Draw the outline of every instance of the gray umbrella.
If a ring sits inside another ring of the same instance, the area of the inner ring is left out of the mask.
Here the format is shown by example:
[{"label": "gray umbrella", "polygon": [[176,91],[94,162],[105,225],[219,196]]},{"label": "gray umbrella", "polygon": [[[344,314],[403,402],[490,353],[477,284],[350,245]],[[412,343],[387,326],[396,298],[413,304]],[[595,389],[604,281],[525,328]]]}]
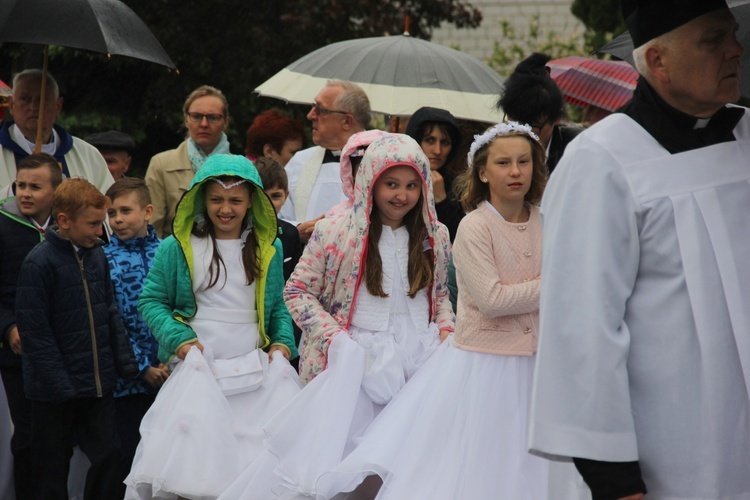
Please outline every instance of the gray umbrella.
[{"label": "gray umbrella", "polygon": [[328,79],[340,79],[358,83],[368,94],[373,111],[391,115],[410,115],[417,109],[424,106],[446,109],[459,118],[490,122],[498,121],[501,115],[493,106],[503,86],[503,78],[479,59],[453,49],[411,37],[404,35],[358,39],[335,43],[321,48],[292,63],[256,89],[262,95],[299,103],[310,103]]}]

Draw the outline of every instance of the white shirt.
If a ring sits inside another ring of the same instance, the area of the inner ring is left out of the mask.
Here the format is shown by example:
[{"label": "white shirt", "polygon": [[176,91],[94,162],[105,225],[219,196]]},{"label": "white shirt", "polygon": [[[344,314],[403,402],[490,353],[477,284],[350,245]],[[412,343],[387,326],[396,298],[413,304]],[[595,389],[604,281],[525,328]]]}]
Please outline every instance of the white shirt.
[{"label": "white shirt", "polygon": [[279,217],[296,225],[307,220],[311,220],[325,214],[334,206],[346,200],[342,185],[339,161],[323,163],[314,182],[306,210],[306,218],[298,221],[295,212],[295,193],[304,168],[308,161],[309,157],[319,147],[314,147],[300,151],[294,155],[285,167],[288,179],[289,196],[279,213]]}]

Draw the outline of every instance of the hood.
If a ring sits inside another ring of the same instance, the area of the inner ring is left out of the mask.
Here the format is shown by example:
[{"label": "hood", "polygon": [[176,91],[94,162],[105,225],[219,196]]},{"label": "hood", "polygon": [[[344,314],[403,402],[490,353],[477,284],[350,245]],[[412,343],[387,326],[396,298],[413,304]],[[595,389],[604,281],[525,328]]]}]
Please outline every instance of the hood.
[{"label": "hood", "polygon": [[354,194],[354,177],[352,171],[351,155],[361,148],[367,148],[371,143],[387,134],[386,132],[380,130],[374,129],[353,134],[349,139],[341,151],[340,162],[340,176],[342,183],[343,190],[349,201],[353,200]]},{"label": "hood", "polygon": [[195,217],[205,209],[204,184],[214,178],[224,176],[232,176],[239,177],[248,181],[255,187],[252,206],[250,210],[253,223],[253,231],[260,247],[264,248],[272,244],[277,234],[277,222],[275,210],[269,198],[265,193],[260,177],[253,163],[242,155],[215,154],[209,157],[195,175],[187,191],[182,197],[177,206],[173,226],[173,234],[182,247],[192,272],[192,249],[190,245],[190,237]]},{"label": "hood", "polygon": [[368,226],[372,209],[372,190],[377,179],[384,171],[391,167],[402,165],[410,166],[416,170],[422,179],[422,192],[425,203],[423,203],[423,215],[430,237],[434,236],[437,219],[435,214],[429,161],[416,141],[407,135],[399,134],[386,134],[371,143],[367,149],[360,165],[355,181],[353,210],[360,217],[364,216]]},{"label": "hood", "polygon": [[457,122],[451,113],[445,110],[431,107],[421,107],[410,117],[405,134],[419,142],[421,138],[423,126],[428,122],[445,124],[451,138],[452,146],[451,151],[446,160],[446,164],[450,163],[457,154],[461,144],[461,134]]}]

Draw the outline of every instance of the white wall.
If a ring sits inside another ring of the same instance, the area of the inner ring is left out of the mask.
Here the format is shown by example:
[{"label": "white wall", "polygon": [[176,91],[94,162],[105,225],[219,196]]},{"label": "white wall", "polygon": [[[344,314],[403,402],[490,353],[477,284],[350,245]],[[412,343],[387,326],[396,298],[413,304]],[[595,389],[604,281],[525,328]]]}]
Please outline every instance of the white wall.
[{"label": "white wall", "polygon": [[527,33],[532,16],[539,15],[540,30],[547,33],[552,31],[563,36],[569,36],[574,33],[583,35],[584,25],[570,13],[571,0],[471,0],[471,3],[483,13],[483,21],[478,29],[459,29],[452,25],[445,23],[433,32],[432,42],[460,49],[484,61],[488,60],[492,54],[495,40],[502,43],[502,33],[499,21],[503,18],[508,20],[518,33]]}]

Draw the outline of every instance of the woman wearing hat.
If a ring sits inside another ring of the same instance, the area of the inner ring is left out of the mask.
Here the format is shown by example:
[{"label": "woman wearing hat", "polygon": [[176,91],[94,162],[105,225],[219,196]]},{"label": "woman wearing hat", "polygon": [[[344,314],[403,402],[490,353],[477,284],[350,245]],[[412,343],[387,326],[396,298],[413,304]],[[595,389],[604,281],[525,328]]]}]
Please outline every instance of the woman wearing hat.
[{"label": "woman wearing hat", "polygon": [[461,135],[455,118],[446,110],[428,107],[421,107],[411,117],[405,133],[410,136],[419,144],[430,161],[435,207],[438,220],[448,227],[451,243],[455,237],[459,222],[465,215],[459,203],[454,199],[452,191],[455,175],[447,168],[458,152],[461,140]]}]

